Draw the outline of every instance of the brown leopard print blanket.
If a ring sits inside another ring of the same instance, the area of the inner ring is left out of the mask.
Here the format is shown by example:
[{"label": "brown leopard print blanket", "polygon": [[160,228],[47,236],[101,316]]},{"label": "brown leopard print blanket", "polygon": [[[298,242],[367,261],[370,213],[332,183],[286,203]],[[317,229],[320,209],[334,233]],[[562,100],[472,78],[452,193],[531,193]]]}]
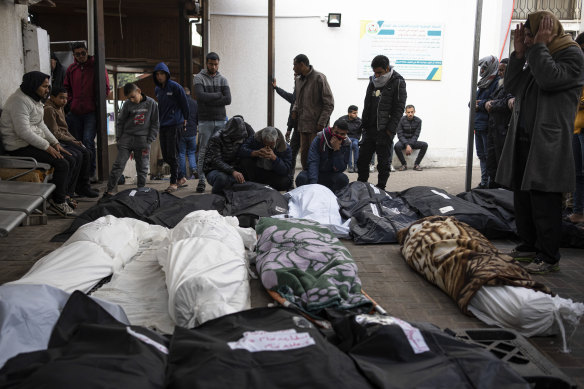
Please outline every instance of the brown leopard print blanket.
[{"label": "brown leopard print blanket", "polygon": [[463,313],[471,315],[467,307],[474,294],[484,285],[507,285],[524,287],[547,293],[552,293],[546,286],[533,280],[527,272],[510,257],[499,252],[492,243],[476,230],[452,217],[438,216],[431,216],[419,220],[408,227],[398,232],[398,240],[401,246],[401,251],[407,263],[430,282],[437,286],[453,298]]}]

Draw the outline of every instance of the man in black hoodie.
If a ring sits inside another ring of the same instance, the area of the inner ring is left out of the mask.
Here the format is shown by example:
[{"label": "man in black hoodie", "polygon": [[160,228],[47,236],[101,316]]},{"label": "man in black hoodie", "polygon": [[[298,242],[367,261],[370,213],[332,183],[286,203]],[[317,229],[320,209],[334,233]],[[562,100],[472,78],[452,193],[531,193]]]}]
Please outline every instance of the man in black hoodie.
[{"label": "man in black hoodie", "polygon": [[357,163],[358,169],[358,181],[367,182],[369,177],[369,163],[374,153],[378,155],[378,182],[377,187],[384,190],[390,174],[390,152],[397,129],[398,124],[403,114],[407,97],[406,84],[402,76],[390,67],[389,59],[385,56],[379,55],[372,60],[371,65],[374,75],[370,79],[366,94],[362,119],[364,132]]}]

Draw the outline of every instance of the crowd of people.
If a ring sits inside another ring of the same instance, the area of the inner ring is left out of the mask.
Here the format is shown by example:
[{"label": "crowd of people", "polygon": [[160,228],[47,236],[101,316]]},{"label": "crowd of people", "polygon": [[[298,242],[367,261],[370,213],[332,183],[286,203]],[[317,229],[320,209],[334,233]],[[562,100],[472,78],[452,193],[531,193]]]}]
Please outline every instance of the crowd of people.
[{"label": "crowd of people", "polygon": [[[357,105],[349,106],[345,115],[330,123],[334,105],[334,97],[325,75],[314,68],[305,54],[299,54],[293,60],[294,89],[292,93],[283,90],[272,80],[275,91],[291,105],[285,134],[272,126],[256,131],[239,115],[227,119],[226,108],[231,102],[229,82],[219,71],[220,57],[212,51],[205,57],[205,67],[194,78],[192,94],[190,85],[182,86],[172,80],[169,68],[162,61],[153,70],[156,100],[146,95],[132,82],[124,86],[125,101],[116,123],[117,154],[103,198],[110,197],[131,155],[136,160],[137,187],[145,187],[149,164],[150,145],[158,136],[164,161],[170,166],[170,183],[166,191],[173,192],[186,185],[188,177],[198,178],[197,192],[204,193],[207,181],[212,187],[212,193],[220,194],[235,183],[250,181],[267,184],[281,191],[308,184],[321,184],[337,192],[350,182],[345,172],[357,173],[357,181],[368,182],[373,158],[377,155],[377,188],[384,191],[392,169],[391,162],[394,151],[401,164],[399,171],[408,170],[406,157],[419,150],[412,169],[418,172],[429,145],[419,139],[422,124],[413,104],[407,104],[406,82],[384,55],[377,55],[371,62],[372,73],[366,91],[361,119]],[[481,59],[474,126],[476,150],[481,170],[480,189],[505,187],[514,192],[517,228],[521,242],[511,254],[517,259],[527,261],[527,270],[541,273],[558,270],[563,193],[573,193],[573,212],[568,219],[575,223],[584,222],[584,132],[584,93],[584,34],[573,40],[553,14],[543,11],[531,14],[515,31],[514,52],[502,62],[492,55]],[[52,59],[52,75],[32,71],[24,75],[21,86],[6,102],[0,124],[3,144],[9,154],[32,156],[55,167],[53,181],[57,187],[49,205],[59,213],[70,216],[76,205],[74,195],[96,197],[98,193],[89,186],[95,171],[95,138],[96,134],[94,60],[82,42],[72,46],[75,61],[65,72],[56,58]],[[297,154],[303,170],[295,177]],[[69,112],[65,117],[64,108],[68,103]],[[186,158],[191,172],[186,169]]]}]

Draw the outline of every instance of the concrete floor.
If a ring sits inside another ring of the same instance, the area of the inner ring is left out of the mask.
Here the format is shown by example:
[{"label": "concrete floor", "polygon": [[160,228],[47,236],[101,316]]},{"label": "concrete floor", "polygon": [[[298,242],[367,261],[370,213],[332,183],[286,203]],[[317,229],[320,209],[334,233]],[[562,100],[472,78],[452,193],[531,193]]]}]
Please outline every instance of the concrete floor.
[{"label": "concrete floor", "polygon": [[[451,299],[408,267],[400,254],[398,245],[356,245],[349,241],[343,241],[358,265],[364,290],[392,315],[406,320],[430,322],[442,328],[458,329],[469,328],[484,328],[488,326],[474,318],[463,315]],[[62,244],[49,241],[56,234],[65,230],[72,221],[50,215],[48,225],[18,227],[5,238],[0,239],[0,284],[16,279],[25,274],[35,261],[57,248]],[[399,191],[418,185],[441,187],[453,195],[464,191],[465,168],[454,168],[428,168],[421,172],[411,170],[392,173],[388,183],[387,191]],[[584,387],[584,329],[580,326],[570,339],[571,354],[560,353],[561,343],[559,337],[546,337],[530,338],[531,342],[577,384]],[[575,249],[562,249],[561,271],[554,274],[534,277],[549,286],[553,292],[576,301],[584,302],[584,251]],[[257,280],[252,280],[252,303],[254,307],[267,305],[270,299]],[[177,196],[182,197],[194,194],[197,181],[192,180],[187,187],[175,192]],[[149,181],[147,185],[160,190],[166,189],[168,181]],[[79,214],[93,205],[96,200],[80,200]],[[502,240],[493,242],[501,249],[510,249],[515,242]],[[480,172],[478,168],[473,170],[473,187],[478,184]],[[133,179],[129,177],[127,185],[121,186],[120,190],[132,187]],[[371,173],[370,182],[376,183],[376,173]],[[357,180],[356,174],[349,174],[351,181]],[[101,183],[96,187],[103,191],[105,185]]]}]

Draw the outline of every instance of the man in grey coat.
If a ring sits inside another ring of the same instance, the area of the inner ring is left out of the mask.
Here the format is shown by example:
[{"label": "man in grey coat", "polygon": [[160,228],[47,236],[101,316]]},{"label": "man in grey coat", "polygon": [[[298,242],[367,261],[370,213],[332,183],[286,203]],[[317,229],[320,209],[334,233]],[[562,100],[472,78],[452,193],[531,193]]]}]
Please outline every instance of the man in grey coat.
[{"label": "man in grey coat", "polygon": [[511,55],[505,78],[505,85],[516,98],[508,132],[496,176],[496,182],[513,190],[517,230],[521,242],[510,254],[517,259],[529,263],[524,267],[529,273],[542,274],[559,270],[562,211],[562,192],[572,192],[574,185],[574,163],[571,148],[571,137],[581,89],[584,84],[584,56],[581,49],[563,29],[558,19],[546,10],[530,14],[525,24],[521,24],[515,29],[515,50]]},{"label": "man in grey coat", "polygon": [[328,126],[330,117],[334,109],[334,99],[329,85],[325,75],[316,71],[310,63],[306,55],[300,54],[294,58],[293,65],[294,73],[300,75],[295,82],[295,87],[296,99],[293,106],[291,114],[292,119],[298,120],[296,129],[300,134],[301,163],[304,170],[308,168],[307,162],[309,149],[316,134]]}]

